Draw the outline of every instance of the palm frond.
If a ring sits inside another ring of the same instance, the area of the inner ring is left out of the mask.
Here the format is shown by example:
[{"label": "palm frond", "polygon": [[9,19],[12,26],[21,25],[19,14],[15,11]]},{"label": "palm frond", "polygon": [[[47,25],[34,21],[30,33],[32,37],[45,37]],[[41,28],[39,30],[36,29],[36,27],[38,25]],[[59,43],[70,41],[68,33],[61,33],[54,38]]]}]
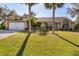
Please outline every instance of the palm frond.
[{"label": "palm frond", "polygon": [[46,3],[44,4],[45,8],[50,9],[52,8],[52,4],[50,3]]},{"label": "palm frond", "polygon": [[62,8],[64,5],[64,3],[46,3],[43,5],[48,9],[52,9],[53,7],[53,5],[51,4],[55,4],[55,7],[58,8]]},{"label": "palm frond", "polygon": [[64,5],[64,3],[56,3],[56,8],[62,8]]},{"label": "palm frond", "polygon": [[28,5],[32,7],[32,6],[36,4],[37,3],[25,3],[25,5]]}]

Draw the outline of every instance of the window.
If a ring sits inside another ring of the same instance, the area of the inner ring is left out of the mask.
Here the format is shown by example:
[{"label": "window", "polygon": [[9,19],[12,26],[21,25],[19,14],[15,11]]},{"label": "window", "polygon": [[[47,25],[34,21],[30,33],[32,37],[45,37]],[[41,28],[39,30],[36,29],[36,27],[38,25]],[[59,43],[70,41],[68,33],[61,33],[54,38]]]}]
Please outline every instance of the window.
[{"label": "window", "polygon": [[63,22],[63,26],[62,27],[66,29],[70,28],[69,27],[69,22],[66,18]]}]

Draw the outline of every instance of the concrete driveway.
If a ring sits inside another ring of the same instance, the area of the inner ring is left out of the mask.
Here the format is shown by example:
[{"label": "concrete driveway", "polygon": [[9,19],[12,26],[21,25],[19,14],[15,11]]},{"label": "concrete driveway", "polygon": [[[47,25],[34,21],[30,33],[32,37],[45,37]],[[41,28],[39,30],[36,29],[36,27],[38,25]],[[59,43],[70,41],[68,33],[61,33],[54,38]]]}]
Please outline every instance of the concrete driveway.
[{"label": "concrete driveway", "polygon": [[15,34],[15,31],[11,31],[5,30],[0,30],[0,40],[7,37]]}]

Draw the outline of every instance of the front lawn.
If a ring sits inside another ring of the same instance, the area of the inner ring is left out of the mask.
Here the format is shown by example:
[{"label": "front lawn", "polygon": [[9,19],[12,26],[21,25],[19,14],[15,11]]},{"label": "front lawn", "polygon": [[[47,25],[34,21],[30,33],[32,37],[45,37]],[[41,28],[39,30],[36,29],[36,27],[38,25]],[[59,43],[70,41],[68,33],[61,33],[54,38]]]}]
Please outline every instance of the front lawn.
[{"label": "front lawn", "polygon": [[[77,47],[70,43],[62,39],[55,35],[51,34],[49,34],[45,36],[39,35],[32,33],[29,38],[23,53],[24,56],[69,56],[74,55],[72,56],[78,55],[79,57],[79,47]],[[19,33],[21,32],[17,33],[16,34],[6,38],[2,40],[0,40],[0,55],[2,55],[7,56],[8,55],[10,56],[13,55],[11,56],[15,55],[13,56],[17,55],[17,54],[20,49],[22,45],[24,40],[25,40],[26,36],[26,34],[24,33]],[[77,44],[78,44],[79,39],[78,34],[79,36],[79,33],[75,32],[68,32],[64,31],[66,32],[61,31],[57,31],[56,33],[62,36],[66,39],[71,41]],[[74,38],[76,39],[73,39]]]},{"label": "front lawn", "polygon": [[22,43],[24,40],[26,36],[26,34],[22,33],[16,33],[16,34],[1,40],[0,41],[0,56],[12,56],[16,55],[22,44]]},{"label": "front lawn", "polygon": [[79,44],[79,32],[75,32],[63,31],[57,31],[56,33],[66,39],[77,44],[78,46]]},{"label": "front lawn", "polygon": [[[30,38],[29,39],[27,46],[24,52],[24,54],[23,55],[31,55],[31,56],[60,56],[60,55],[64,55],[64,56],[79,55],[79,47],[74,46],[74,45],[70,44],[70,43],[58,37],[58,36],[50,34],[50,35],[47,35],[48,36],[34,35],[34,34],[31,34]],[[75,38],[77,37],[75,37],[76,35],[75,35],[75,32],[69,32],[70,33],[72,34],[72,36],[70,35],[69,40],[71,40],[72,41],[73,39],[71,37],[74,36]],[[68,32],[64,32],[63,36],[66,38],[65,35],[68,35]],[[79,41],[78,38],[77,41]],[[69,38],[67,37],[67,39]],[[78,34],[79,35],[79,33]],[[59,32],[58,32],[59,33]],[[61,33],[62,33],[62,32]],[[79,37],[78,37],[79,38]],[[76,40],[76,39],[75,39]]]}]

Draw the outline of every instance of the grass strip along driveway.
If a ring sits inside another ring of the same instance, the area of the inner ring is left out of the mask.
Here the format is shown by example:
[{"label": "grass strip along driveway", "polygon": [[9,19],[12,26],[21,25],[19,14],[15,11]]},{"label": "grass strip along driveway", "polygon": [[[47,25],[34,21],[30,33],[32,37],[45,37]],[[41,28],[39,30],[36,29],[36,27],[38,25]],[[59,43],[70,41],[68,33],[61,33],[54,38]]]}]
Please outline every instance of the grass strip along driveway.
[{"label": "grass strip along driveway", "polygon": [[[78,55],[79,57],[79,47],[77,47],[64,40],[63,40],[57,36],[52,34],[44,36],[40,35],[38,35],[35,33],[36,34],[32,33],[29,38],[26,46],[25,47],[22,55],[25,56],[63,56],[61,55],[66,56],[73,56]],[[26,33],[16,33],[15,35],[8,37],[3,40],[0,40],[0,55],[5,55],[3,56],[8,55],[17,55],[18,52],[22,46],[23,43],[26,37]],[[79,33],[73,32],[59,32],[58,30],[57,34],[61,35],[65,38],[69,40],[73,41],[73,42],[78,44],[79,39],[78,41],[78,39],[79,37],[78,37],[76,42],[74,42],[76,39],[75,40],[70,38],[72,38],[72,36],[75,37],[77,36],[75,34],[79,35]],[[71,36],[69,38],[65,36],[69,34],[69,33],[73,35],[69,35]],[[63,33],[65,34],[62,34]]]}]

